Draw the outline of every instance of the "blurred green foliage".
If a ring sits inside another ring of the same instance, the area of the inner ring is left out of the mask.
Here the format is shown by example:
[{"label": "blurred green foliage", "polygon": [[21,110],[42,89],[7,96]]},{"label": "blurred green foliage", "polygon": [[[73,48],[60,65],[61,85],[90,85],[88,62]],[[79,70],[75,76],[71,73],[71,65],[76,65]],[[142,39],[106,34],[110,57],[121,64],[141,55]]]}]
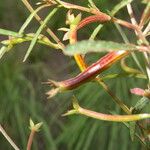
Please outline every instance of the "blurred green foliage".
[{"label": "blurred green foliage", "polygon": [[[3,126],[9,135],[21,149],[26,149],[27,140],[30,132],[29,127],[29,121],[30,117],[36,122],[44,122],[40,132],[36,136],[33,143],[33,149],[50,150],[92,150],[90,149],[99,150],[125,150],[129,149],[134,150],[141,150],[141,143],[136,139],[132,142],[129,135],[129,131],[122,123],[113,123],[95,120],[80,116],[61,117],[61,114],[67,111],[71,106],[71,98],[74,93],[79,100],[81,105],[96,111],[108,113],[113,110],[118,113],[122,113],[120,109],[113,103],[110,96],[100,87],[95,83],[89,83],[73,91],[61,94],[50,100],[47,100],[45,94],[49,87],[48,86],[40,84],[50,78],[60,80],[69,78],[79,73],[79,71],[73,59],[65,56],[59,52],[42,46],[37,45],[34,49],[27,62],[22,63],[23,58],[29,44],[27,43],[22,45],[14,47],[13,49],[0,60],[0,122]],[[29,14],[29,13],[20,0],[6,0],[4,1],[0,1],[0,27],[17,31]],[[124,79],[123,77],[118,79],[113,79],[107,82],[112,90],[128,105],[134,105],[138,98],[129,94],[129,88],[144,86],[145,81],[131,78]],[[98,36],[98,38],[116,41],[122,41],[117,31],[113,25],[108,24],[102,30]],[[49,24],[52,29],[56,31],[58,27],[64,26],[64,22],[60,18],[60,13],[64,19],[66,14],[59,12]],[[115,3],[109,0],[99,2],[95,0],[98,7],[105,12],[113,7]],[[2,135],[0,135],[0,150],[11,150],[12,148]],[[80,39],[85,38],[91,33],[96,24],[94,24],[82,31],[81,32]],[[33,32],[38,28],[38,23],[34,20],[27,30]],[[121,71],[119,63],[103,74],[111,72]],[[98,53],[97,55],[93,55],[88,58],[89,62],[94,61],[100,57]],[[134,41],[134,38],[131,34],[128,38]],[[121,17],[126,17],[123,9]],[[139,5],[134,8],[138,10]],[[62,37],[61,32],[58,36]],[[79,4],[86,3],[85,1]],[[132,59],[130,63],[132,66]],[[71,2],[76,2],[75,0]]]}]

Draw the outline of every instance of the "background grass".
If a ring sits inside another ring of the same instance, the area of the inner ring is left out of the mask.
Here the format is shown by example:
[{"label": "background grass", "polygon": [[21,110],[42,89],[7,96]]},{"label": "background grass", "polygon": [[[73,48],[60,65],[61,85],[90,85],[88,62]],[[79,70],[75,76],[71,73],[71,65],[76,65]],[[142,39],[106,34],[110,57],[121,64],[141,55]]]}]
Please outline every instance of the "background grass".
[{"label": "background grass", "polygon": [[[123,124],[109,122],[99,121],[82,116],[61,117],[61,114],[67,111],[71,106],[71,100],[72,94],[75,94],[79,100],[80,104],[85,107],[96,111],[108,113],[113,110],[118,113],[122,113],[120,109],[113,103],[111,98],[100,86],[95,83],[89,83],[73,91],[57,95],[54,99],[46,100],[45,92],[50,88],[41,84],[42,81],[46,81],[48,78],[58,80],[62,80],[76,75],[79,71],[73,59],[65,56],[59,52],[49,48],[37,45],[34,49],[29,58],[25,63],[22,63],[24,55],[28,47],[29,43],[27,43],[15,47],[0,60],[0,122],[10,136],[21,149],[26,149],[27,140],[30,132],[29,129],[29,120],[30,116],[35,122],[44,122],[40,132],[35,137],[33,145],[33,149],[50,150],[92,150],[90,149],[99,150],[125,150],[129,149],[134,150],[141,150],[141,145],[137,139],[133,142],[130,140],[129,131]],[[20,27],[27,17],[29,13],[20,0],[7,0],[3,1],[0,1],[0,28],[10,29],[16,31],[18,31]],[[107,81],[110,87],[120,98],[124,100],[126,104],[131,106],[135,104],[137,100],[137,97],[133,96],[129,93],[129,89],[138,86],[144,87],[146,82],[143,80],[139,80],[131,78],[121,78],[117,79],[114,79]],[[98,38],[116,41],[122,41],[122,40],[114,26],[108,23],[102,30],[98,36]],[[54,31],[57,31],[57,28],[65,25],[60,18],[60,14],[64,14],[59,11],[54,19],[49,24]],[[100,2],[97,0],[98,7],[104,11],[111,10],[114,4],[109,0],[104,2]],[[80,32],[80,39],[87,38],[97,24],[93,24]],[[0,150],[11,150],[11,147],[1,134],[0,137]],[[39,27],[38,23],[34,20],[28,29],[28,32],[34,32]],[[100,53],[95,55],[88,55],[87,60],[89,62],[94,62],[100,57]],[[121,71],[119,64],[117,64],[110,69],[103,74],[111,72]],[[128,19],[124,9],[123,9],[120,17],[124,17]],[[139,5],[134,5],[138,16],[139,10]],[[131,33],[129,36],[129,40],[134,41],[134,37]],[[132,60],[128,60],[131,66],[133,64]],[[62,33],[58,33],[58,36],[62,37]],[[43,15],[47,12],[45,11],[40,15]],[[5,38],[0,36],[1,40]]]}]

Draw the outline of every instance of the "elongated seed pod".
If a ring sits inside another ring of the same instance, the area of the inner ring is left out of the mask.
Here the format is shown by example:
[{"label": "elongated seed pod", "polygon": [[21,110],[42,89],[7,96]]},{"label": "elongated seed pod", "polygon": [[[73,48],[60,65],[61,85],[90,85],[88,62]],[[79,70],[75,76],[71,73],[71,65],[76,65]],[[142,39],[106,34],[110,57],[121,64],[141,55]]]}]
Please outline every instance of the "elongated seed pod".
[{"label": "elongated seed pod", "polygon": [[94,22],[98,22],[102,23],[107,22],[111,20],[111,17],[106,14],[103,13],[98,15],[93,15],[85,18],[79,23],[78,28],[79,29],[89,24]]},{"label": "elongated seed pod", "polygon": [[[114,51],[109,53],[103,57],[99,59],[96,63],[94,63],[90,66],[88,67],[81,73],[75,77],[64,81],[58,82],[50,80],[46,83],[49,84],[54,87],[53,88],[53,89],[47,92],[47,94],[49,97],[49,98],[55,95],[59,92],[66,90],[70,90],[75,88],[93,79],[100,73],[108,68],[118,60],[122,58],[128,54],[129,52],[121,50],[122,51]],[[80,22],[76,30],[74,30],[74,31],[71,36],[72,36],[72,39],[75,39],[77,35],[77,31],[86,25],[87,25],[90,23],[98,21],[102,22],[106,22],[111,20],[111,17],[106,14],[102,13],[97,14],[99,15],[95,15],[87,17]],[[79,59],[80,54],[79,56],[78,54],[77,59]]]},{"label": "elongated seed pod", "polygon": [[95,63],[94,63],[90,66],[84,71],[75,77],[74,77],[70,79],[59,82],[54,81],[50,80],[47,83],[54,87],[54,89],[53,89],[46,93],[50,96],[48,97],[51,97],[58,93],[59,92],[67,90],[71,90],[95,78],[98,74],[102,72],[111,66],[118,60],[119,60],[127,55],[128,55],[129,52],[127,51],[121,50],[119,51],[114,51],[107,54],[101,58]]},{"label": "elongated seed pod", "polygon": [[63,85],[67,88],[65,89],[72,89],[79,86],[80,85],[90,80],[95,78],[98,74],[110,67],[113,63],[122,58],[129,53],[127,52],[122,50],[120,51],[116,51],[108,53],[108,54],[101,58],[95,63],[94,63],[90,66],[84,71],[75,77],[61,82],[59,83],[65,84]]}]

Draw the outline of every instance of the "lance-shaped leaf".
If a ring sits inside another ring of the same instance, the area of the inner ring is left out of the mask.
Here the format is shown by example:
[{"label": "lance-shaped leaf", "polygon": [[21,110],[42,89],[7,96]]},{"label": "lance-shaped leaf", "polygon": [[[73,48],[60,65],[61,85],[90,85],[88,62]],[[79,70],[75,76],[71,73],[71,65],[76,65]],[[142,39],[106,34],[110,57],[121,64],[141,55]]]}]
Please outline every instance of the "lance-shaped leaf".
[{"label": "lance-shaped leaf", "polygon": [[0,27],[0,34],[3,35],[15,37],[21,37],[23,35],[16,32],[4,29],[1,29]]},{"label": "lance-shaped leaf", "polygon": [[130,136],[132,141],[134,141],[135,134],[136,128],[136,122],[130,122],[129,124]]},{"label": "lance-shaped leaf", "polygon": [[130,74],[141,74],[141,76],[145,76],[142,72],[134,68],[128,66],[127,62],[126,64],[126,59],[125,58],[121,60],[121,66],[124,71]]},{"label": "lance-shaped leaf", "polygon": [[0,60],[2,58],[4,54],[12,48],[12,45],[8,45],[10,46],[2,46],[0,49]]},{"label": "lance-shaped leaf", "polygon": [[118,43],[110,41],[98,41],[88,40],[84,40],[79,42],[78,42],[72,45],[68,45],[64,51],[65,54],[68,55],[72,55],[70,56],[77,54],[85,54],[91,52],[104,52],[117,51],[122,50],[129,51],[133,51],[137,48],[136,47],[135,45],[120,43]]},{"label": "lance-shaped leaf", "polygon": [[29,47],[24,58],[23,62],[25,62],[31,52],[37,41],[40,34],[43,30],[48,22],[51,18],[56,12],[58,9],[56,8],[54,8],[45,19],[43,22],[43,23],[39,28],[36,33],[34,38],[33,38]]},{"label": "lance-shaped leaf", "polygon": [[[150,101],[147,97],[144,97],[140,99],[132,109],[132,113],[136,114],[141,112],[144,107],[148,105]],[[130,136],[133,142],[135,135],[135,130],[136,126],[135,122],[130,122],[129,127],[130,125]]]},{"label": "lance-shaped leaf", "polygon": [[132,109],[133,114],[134,113],[138,113],[141,112],[144,107],[150,104],[150,99],[147,98],[147,97],[143,97],[139,100],[138,101]]},{"label": "lance-shaped leaf", "polygon": [[50,5],[43,5],[39,7],[34,11],[30,14],[30,15],[26,20],[22,26],[19,31],[19,34],[22,34],[26,28],[32,20],[37,13],[38,12],[42,9],[49,6]]}]

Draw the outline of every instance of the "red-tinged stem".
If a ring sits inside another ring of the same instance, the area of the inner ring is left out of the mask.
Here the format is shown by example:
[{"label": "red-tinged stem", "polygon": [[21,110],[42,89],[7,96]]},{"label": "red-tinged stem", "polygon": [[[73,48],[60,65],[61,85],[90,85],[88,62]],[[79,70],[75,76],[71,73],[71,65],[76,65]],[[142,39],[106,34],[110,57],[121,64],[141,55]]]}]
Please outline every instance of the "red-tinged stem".
[{"label": "red-tinged stem", "polygon": [[[71,24],[70,26],[69,39],[70,44],[75,44],[77,41],[77,30],[78,24],[76,25],[72,24],[74,25]],[[86,65],[84,62],[84,57],[81,55],[74,55],[74,58],[77,64],[81,71],[82,69],[82,72],[84,68],[85,70],[87,66]]]},{"label": "red-tinged stem", "polygon": [[102,13],[103,12],[101,12],[98,10],[93,8],[89,8],[77,5],[65,2],[58,0],[56,0],[60,5],[68,9],[73,9],[82,11],[94,14],[94,15],[98,15]]},{"label": "red-tinged stem", "polygon": [[31,150],[32,142],[33,144],[33,139],[35,134],[35,130],[31,130],[31,131],[28,141],[27,146],[27,150]]}]

